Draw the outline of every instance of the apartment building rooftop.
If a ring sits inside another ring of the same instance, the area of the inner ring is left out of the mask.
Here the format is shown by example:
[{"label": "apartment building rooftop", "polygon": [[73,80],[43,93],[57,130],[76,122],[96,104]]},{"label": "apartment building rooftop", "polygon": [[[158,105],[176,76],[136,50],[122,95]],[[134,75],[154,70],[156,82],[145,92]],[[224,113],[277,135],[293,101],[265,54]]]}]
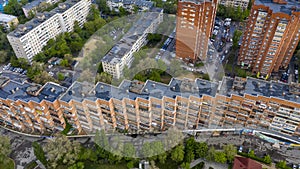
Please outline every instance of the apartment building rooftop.
[{"label": "apartment building rooftop", "polygon": [[17,18],[16,16],[4,14],[0,13],[0,24],[2,22],[7,23]]},{"label": "apartment building rooftop", "polygon": [[8,36],[20,37],[24,35],[30,31],[32,30],[39,25],[44,22],[51,17],[57,13],[51,11],[49,12],[40,13],[36,14],[36,17],[29,21],[24,24],[19,25],[16,29],[8,34]]},{"label": "apartment building rooftop", "polygon": [[124,56],[128,53],[129,53],[133,45],[151,24],[153,20],[157,18],[159,15],[158,13],[146,12],[148,13],[143,13],[138,21],[134,23],[134,24],[119,42],[114,45],[108,53],[104,56],[102,60],[103,62],[107,62],[111,64],[115,64],[119,63]]},{"label": "apartment building rooftop", "polygon": [[115,44],[107,54],[103,57],[102,61],[112,63],[110,64],[115,64],[119,63],[124,56],[126,54],[131,50],[132,46],[136,41],[139,37],[136,35],[131,36],[122,38],[119,42]]},{"label": "apartment building rooftop", "polygon": [[281,82],[273,81],[269,81],[261,80],[249,77],[245,79],[240,78],[240,79],[235,78],[235,79],[224,77],[223,80],[221,89],[220,94],[224,95],[229,96],[233,94],[242,96],[246,94],[257,96],[274,97],[299,103],[300,103],[300,91],[299,93],[300,86],[293,84],[289,85]]},{"label": "apartment building rooftop", "polygon": [[300,1],[294,0],[255,0],[255,5],[262,5],[267,6],[275,13],[281,12],[284,13],[291,15],[292,10],[293,11],[300,12]]},{"label": "apartment building rooftop", "polygon": [[145,7],[150,8],[155,4],[151,1],[143,0],[135,0],[134,3],[136,6],[141,7]]},{"label": "apartment building rooftop", "polygon": [[46,0],[35,0],[33,1],[29,3],[28,3],[21,8],[23,8],[27,10],[30,10],[34,8],[39,6],[42,2],[46,2]]},{"label": "apartment building rooftop", "polygon": [[62,3],[61,3],[54,9],[48,12],[39,13],[32,19],[24,24],[19,25],[16,29],[8,34],[8,36],[20,37],[24,35],[45,21],[50,18],[57,13],[62,13],[71,7],[79,1],[80,0],[67,0],[66,2]]},{"label": "apartment building rooftop", "polygon": [[206,2],[212,2],[212,0],[179,0],[179,2],[189,2],[197,4],[200,4]]},{"label": "apartment building rooftop", "polygon": [[65,88],[54,83],[49,82],[43,86],[37,84],[27,83],[19,83],[8,79],[8,78],[0,76],[0,97],[4,99],[10,99],[15,101],[20,100],[28,102],[31,101],[40,102],[44,100],[50,101],[51,102],[55,101],[58,97],[60,95],[66,91],[66,88]]},{"label": "apartment building rooftop", "polygon": [[60,100],[67,102],[71,101],[72,100],[79,101],[77,102],[82,102],[84,99],[91,100],[95,101],[97,99],[95,95],[95,89],[94,91],[95,86],[94,85],[87,82],[79,82],[75,81],[68,89],[61,97]]},{"label": "apartment building rooftop", "polygon": [[89,83],[85,83],[75,82],[68,90],[60,99],[61,100],[67,102],[71,101],[72,99],[80,102],[85,99],[94,101],[98,99],[109,100],[113,98],[121,100],[124,98],[128,98],[133,100],[137,98],[149,99],[151,97],[160,99],[164,96],[172,98],[179,96],[185,97],[187,98],[192,95],[198,97],[205,95],[215,96],[217,91],[218,84],[210,82],[205,80],[197,79],[194,81],[187,79],[181,80],[173,78],[168,85],[148,80],[144,83],[137,81],[132,81],[124,80],[118,87],[108,84],[100,82],[95,86]]},{"label": "apartment building rooftop", "polygon": [[159,8],[155,8],[150,12],[142,13],[139,20],[135,22],[135,23],[129,30],[126,34],[125,36],[140,35],[142,35],[147,28],[153,23],[151,22],[157,18],[158,18],[160,12],[162,12],[162,8],[160,11]]}]

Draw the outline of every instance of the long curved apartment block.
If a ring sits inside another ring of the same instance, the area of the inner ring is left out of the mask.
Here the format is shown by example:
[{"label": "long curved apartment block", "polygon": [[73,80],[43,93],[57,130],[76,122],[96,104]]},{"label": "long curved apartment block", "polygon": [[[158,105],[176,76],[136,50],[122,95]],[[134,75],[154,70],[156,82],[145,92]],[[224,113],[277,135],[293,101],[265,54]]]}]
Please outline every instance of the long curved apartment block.
[{"label": "long curved apartment block", "polygon": [[187,79],[180,80],[173,78],[168,85],[148,80],[147,82],[131,81],[124,80],[118,87],[99,82],[95,85],[87,83],[74,82],[68,89],[57,84],[49,82],[43,86],[27,83],[18,83],[0,75],[0,124],[9,128],[26,133],[35,133],[46,134],[50,132],[58,132],[64,129],[67,120],[79,134],[90,134],[100,129],[110,130],[119,129],[126,129],[133,132],[144,131],[163,131],[174,125],[180,129],[215,128],[239,127],[258,128],[268,130],[291,136],[300,136],[300,85],[296,84],[289,85],[273,81],[269,82],[248,77],[245,79],[236,77],[235,79],[224,77],[220,83],[214,83],[209,81],[198,79],[194,81]]}]

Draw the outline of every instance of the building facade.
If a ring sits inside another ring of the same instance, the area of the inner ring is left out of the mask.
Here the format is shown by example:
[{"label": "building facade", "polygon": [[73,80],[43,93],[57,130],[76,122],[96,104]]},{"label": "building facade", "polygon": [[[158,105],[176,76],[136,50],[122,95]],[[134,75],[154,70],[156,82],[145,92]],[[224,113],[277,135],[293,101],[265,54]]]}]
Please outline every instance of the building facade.
[{"label": "building facade", "polygon": [[232,7],[237,8],[239,7],[244,10],[247,9],[249,2],[249,0],[220,0],[219,3],[219,4],[223,5],[227,7]]},{"label": "building facade", "polygon": [[71,32],[74,26],[74,22],[77,21],[81,27],[86,22],[86,18],[90,10],[91,0],[69,0],[59,4],[58,7],[50,11],[51,12],[37,13],[36,17],[22,25],[20,25],[12,32],[7,35],[7,37],[15,53],[18,58],[25,58],[31,61],[35,55],[42,51],[43,47],[46,45],[49,40],[54,38],[60,34],[64,32]]},{"label": "building facade", "polygon": [[194,63],[196,60],[201,59],[202,61],[206,61],[206,57],[208,46],[209,39],[212,34],[217,8],[217,0],[212,0],[208,1],[206,0],[202,1],[184,0],[180,0],[178,3],[177,13],[176,34],[176,57],[188,62]]},{"label": "building facade", "polygon": [[281,69],[286,69],[299,41],[300,29],[300,13],[299,2],[293,1],[281,1],[277,2],[273,1],[264,1],[256,0],[252,7],[251,13],[248,19],[248,24],[243,36],[241,47],[239,53],[238,64],[252,69],[252,73],[256,73],[264,78],[268,78],[272,72],[277,72]]},{"label": "building facade", "polygon": [[108,53],[103,57],[102,62],[103,70],[111,75],[115,78],[119,79],[123,75],[123,70],[125,66],[130,67],[133,60],[133,53],[138,51],[142,46],[146,45],[147,41],[147,35],[150,33],[154,33],[158,26],[163,20],[163,10],[159,8],[159,12],[150,12],[142,13],[139,20],[137,21],[118,43],[116,43]]},{"label": "building facade", "polygon": [[17,26],[19,22],[16,16],[11,15],[3,14],[0,13],[0,25],[4,27],[5,30],[9,31],[10,27],[13,26]]},{"label": "building facade", "polygon": [[119,8],[122,7],[126,10],[130,12],[134,12],[134,8],[137,7],[138,10],[141,11],[149,11],[154,5],[154,3],[150,1],[144,0],[108,0],[107,2],[107,6],[111,9],[109,10],[115,10],[113,11],[119,12]]},{"label": "building facade", "polygon": [[125,80],[117,87],[102,83],[94,84],[75,82],[68,89],[53,83],[48,83],[43,86],[26,83],[21,84],[4,77],[0,77],[0,124],[12,129],[28,133],[44,133],[63,130],[66,124],[65,119],[81,134],[90,134],[101,129],[109,130],[120,129],[126,129],[132,132],[147,131],[164,131],[174,125],[181,130],[208,128],[249,128],[275,132],[287,136],[300,137],[300,84],[289,85],[278,82],[269,82],[252,78],[243,79],[238,77],[234,79],[225,77],[220,84],[198,79],[194,81],[187,79],[172,79],[168,85],[155,82],[149,80],[145,83],[137,81],[129,81]]}]

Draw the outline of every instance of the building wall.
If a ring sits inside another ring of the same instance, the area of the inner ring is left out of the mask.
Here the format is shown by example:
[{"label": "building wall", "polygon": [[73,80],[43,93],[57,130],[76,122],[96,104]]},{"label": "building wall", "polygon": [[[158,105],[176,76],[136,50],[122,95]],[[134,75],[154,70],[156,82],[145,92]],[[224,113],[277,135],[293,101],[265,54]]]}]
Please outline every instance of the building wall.
[{"label": "building wall", "polygon": [[212,2],[202,2],[198,4],[193,2],[185,1],[179,1],[177,10],[178,12],[177,16],[176,35],[176,53],[177,57],[187,62],[194,62],[198,59],[205,61],[207,52],[208,44],[209,39],[212,33],[217,7],[217,0],[213,0]]},{"label": "building wall", "polygon": [[299,12],[294,12],[290,15],[282,13],[274,13],[268,7],[261,5],[253,5],[248,21],[247,28],[244,33],[242,44],[239,53],[238,64],[242,64],[243,61],[246,67],[252,67],[252,72],[257,73],[267,78],[272,72],[277,72],[281,69],[286,69],[299,41],[300,26],[299,25]]},{"label": "building wall", "polygon": [[220,0],[219,3],[220,4],[225,5],[223,6],[229,7],[229,6],[237,8],[238,6],[242,7],[240,8],[244,10],[248,7],[249,1],[250,0]]}]

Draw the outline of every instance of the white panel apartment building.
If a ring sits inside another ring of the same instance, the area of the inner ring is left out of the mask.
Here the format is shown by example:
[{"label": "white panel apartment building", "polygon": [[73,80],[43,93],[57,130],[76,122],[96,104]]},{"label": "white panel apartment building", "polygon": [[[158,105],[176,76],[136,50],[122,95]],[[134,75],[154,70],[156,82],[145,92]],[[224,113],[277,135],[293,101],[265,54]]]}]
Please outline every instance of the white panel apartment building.
[{"label": "white panel apartment building", "polygon": [[159,24],[163,21],[163,10],[159,10],[159,12],[150,12],[144,13],[138,21],[134,25],[124,37],[116,44],[112,48],[104,57],[102,60],[103,70],[111,75],[115,78],[119,79],[123,75],[123,70],[125,66],[130,67],[133,60],[133,53],[139,50],[142,46],[146,44],[147,38],[148,33],[154,33]]},{"label": "white panel apartment building", "polygon": [[237,8],[239,5],[242,9],[246,9],[248,7],[249,1],[250,0],[220,0],[219,3],[220,4],[221,4],[228,7],[231,6]]},{"label": "white panel apartment building", "polygon": [[86,18],[89,12],[91,1],[89,0],[69,0],[65,2],[58,5],[58,7],[49,12],[40,13],[36,15],[36,17],[31,20],[23,25],[19,25],[16,30],[8,34],[7,37],[15,53],[18,58],[25,58],[31,61],[35,55],[42,51],[43,47],[46,45],[49,40],[54,38],[58,35],[64,32],[70,32],[73,30],[74,22],[77,21],[81,27],[86,22]]}]

